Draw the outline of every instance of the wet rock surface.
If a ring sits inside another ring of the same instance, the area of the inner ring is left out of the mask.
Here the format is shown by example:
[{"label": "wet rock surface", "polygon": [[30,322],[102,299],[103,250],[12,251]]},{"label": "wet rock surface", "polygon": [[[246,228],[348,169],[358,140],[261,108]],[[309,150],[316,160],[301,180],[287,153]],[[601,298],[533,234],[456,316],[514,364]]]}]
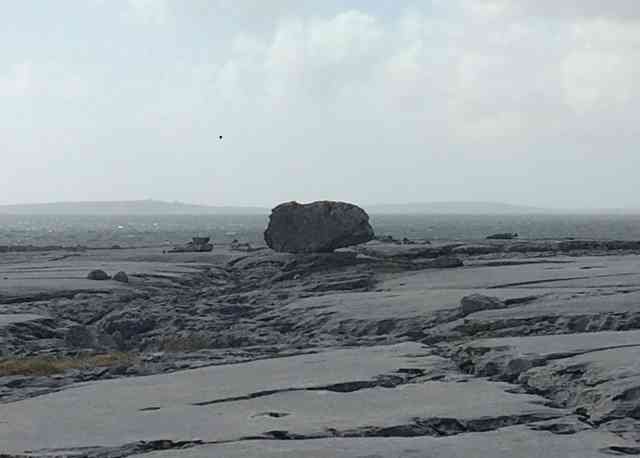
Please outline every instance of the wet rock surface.
[{"label": "wet rock surface", "polygon": [[[163,254],[161,249],[91,250],[50,258],[36,251],[0,264],[0,387],[0,454],[7,456],[121,457],[134,456],[182,457],[379,456],[568,456],[601,457],[640,454],[640,245],[634,242],[485,240],[468,242],[396,243],[371,242],[331,253],[290,254],[264,249],[248,252],[217,246],[210,252]],[[127,272],[128,282],[87,280],[87,272],[99,269],[108,272]]]}]

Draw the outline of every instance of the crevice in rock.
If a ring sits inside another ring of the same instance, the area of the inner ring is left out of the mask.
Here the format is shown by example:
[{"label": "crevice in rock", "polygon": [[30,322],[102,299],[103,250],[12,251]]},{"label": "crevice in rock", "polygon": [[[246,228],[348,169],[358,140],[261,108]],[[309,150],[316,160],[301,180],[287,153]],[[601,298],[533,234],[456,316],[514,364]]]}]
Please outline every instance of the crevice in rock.
[{"label": "crevice in rock", "polygon": [[78,294],[108,294],[112,292],[111,290],[87,289],[80,290],[68,290],[64,291],[30,294],[31,295],[11,296],[0,296],[0,305],[9,305],[34,302],[54,300],[57,299],[73,299]]},{"label": "crevice in rock", "polygon": [[468,433],[492,431],[507,427],[547,421],[562,418],[562,414],[523,414],[517,415],[490,417],[486,417],[475,419],[461,419],[444,417],[422,418],[413,418],[409,424],[380,427],[376,426],[367,426],[346,430],[340,430],[329,428],[322,432],[307,434],[300,434],[282,430],[268,431],[259,435],[240,438],[238,441],[257,440],[306,440],[332,438],[340,438],[421,437],[442,437]]},{"label": "crevice in rock", "polygon": [[618,446],[612,446],[601,449],[600,451],[607,454],[618,456],[636,456],[640,455],[640,447]]},{"label": "crevice in rock", "polygon": [[184,441],[162,440],[154,440],[152,441],[143,441],[112,447],[88,447],[47,450],[27,451],[23,453],[13,454],[0,454],[0,458],[125,458],[129,456],[148,453],[156,451],[179,450],[210,444],[203,441]]},{"label": "crevice in rock", "polygon": [[531,285],[547,283],[551,283],[574,280],[581,280],[597,278],[622,277],[620,276],[633,276],[638,274],[636,273],[617,273],[615,274],[609,274],[590,276],[569,277],[559,278],[544,279],[540,280],[535,280],[523,282],[518,282],[496,285],[488,287],[487,289],[496,289],[509,288],[513,287]]},{"label": "crevice in rock", "polygon": [[311,387],[295,387],[260,391],[241,396],[231,397],[193,403],[190,405],[197,406],[205,406],[229,402],[241,401],[270,396],[282,393],[302,391],[327,391],[339,393],[349,393],[361,390],[373,388],[394,388],[398,386],[410,383],[415,379],[425,374],[423,369],[401,369],[395,374],[388,374],[380,376],[373,380],[365,381],[360,381],[342,382],[333,384]]},{"label": "crevice in rock", "polygon": [[[518,355],[509,353],[509,347],[486,348],[478,347],[467,348],[454,353],[445,350],[438,352],[439,356],[451,358],[462,372],[478,376],[486,376],[499,381],[514,383],[521,374],[533,368],[544,366],[554,361],[610,350],[640,347],[640,344],[624,344],[620,345],[607,346],[586,350],[581,350],[566,352],[561,352],[544,355]],[[565,368],[561,373],[572,374],[578,379],[583,373],[584,367],[573,366]],[[494,353],[493,358],[483,359],[481,358],[488,353]]]},{"label": "crevice in rock", "polygon": [[624,312],[611,312],[574,315],[558,315],[550,311],[548,315],[530,316],[482,321],[472,317],[454,326],[441,330],[436,327],[431,329],[431,333],[421,341],[426,344],[432,345],[444,342],[452,342],[467,338],[489,338],[535,336],[610,331],[622,331],[640,329],[640,313],[634,311]]},{"label": "crevice in rock", "polygon": [[262,417],[277,418],[282,418],[291,415],[290,413],[282,412],[262,412],[252,416],[252,418]]},{"label": "crevice in rock", "polygon": [[[535,355],[521,356],[511,352],[508,347],[489,349],[485,348],[461,350],[451,356],[461,369],[476,376],[486,376],[494,380],[514,383],[525,393],[540,396],[549,400],[548,407],[561,408],[575,408],[574,412],[578,420],[587,427],[598,428],[603,424],[640,418],[640,408],[636,407],[640,396],[640,387],[633,386],[608,399],[607,415],[598,414],[598,406],[606,399],[595,392],[587,394],[596,387],[611,381],[607,377],[597,380],[590,380],[589,373],[590,368],[588,362],[561,366],[554,369],[552,365],[549,373],[550,381],[542,384],[536,382],[538,371],[546,371],[545,367],[556,361],[603,351],[630,348],[639,348],[639,344],[622,344],[590,349],[544,355]],[[579,423],[567,424],[558,423],[536,428],[559,434],[574,434]],[[629,433],[628,428],[622,428],[615,434]],[[622,374],[618,380],[628,377]]]},{"label": "crevice in rock", "polygon": [[[444,437],[467,433],[492,431],[507,427],[541,422],[564,418],[559,414],[523,414],[472,419],[461,419],[445,417],[421,418],[413,418],[410,424],[381,427],[367,426],[346,430],[328,428],[322,432],[303,434],[282,430],[271,430],[258,435],[240,437],[236,439],[213,441],[203,441],[199,440],[179,441],[166,440],[144,441],[113,447],[90,447],[32,451],[16,454],[0,454],[0,458],[123,458],[133,455],[144,454],[156,451],[178,450],[208,445],[209,446],[261,440],[287,441],[338,438],[425,437]],[[287,413],[265,412],[254,416],[271,416],[277,418],[289,415]],[[612,453],[631,450],[620,447],[610,447]],[[557,434],[569,434],[563,431]]]}]

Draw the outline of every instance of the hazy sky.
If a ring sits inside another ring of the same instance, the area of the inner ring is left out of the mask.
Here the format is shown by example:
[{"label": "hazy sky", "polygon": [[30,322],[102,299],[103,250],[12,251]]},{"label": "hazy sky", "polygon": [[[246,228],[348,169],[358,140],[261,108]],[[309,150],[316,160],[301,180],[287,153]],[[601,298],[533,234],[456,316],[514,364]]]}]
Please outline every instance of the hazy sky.
[{"label": "hazy sky", "polygon": [[640,0],[629,0],[229,0],[0,0],[0,203],[153,198],[211,204],[268,206],[283,200],[338,199],[366,203],[466,200],[497,201],[552,207],[640,207]]}]

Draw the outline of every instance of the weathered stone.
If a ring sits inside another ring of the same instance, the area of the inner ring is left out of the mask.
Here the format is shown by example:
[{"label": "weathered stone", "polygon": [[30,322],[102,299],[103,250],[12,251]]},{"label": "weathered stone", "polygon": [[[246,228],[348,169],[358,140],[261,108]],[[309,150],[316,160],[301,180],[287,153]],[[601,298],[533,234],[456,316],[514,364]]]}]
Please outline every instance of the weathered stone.
[{"label": "weathered stone", "polygon": [[109,280],[110,278],[109,276],[105,271],[97,269],[90,272],[87,276],[88,280],[93,280],[100,281]]},{"label": "weathered stone", "polygon": [[128,275],[125,272],[121,271],[114,275],[113,280],[116,281],[123,283],[128,283],[129,281]]},{"label": "weathered stone", "polygon": [[366,212],[359,207],[352,204],[341,202],[321,201],[308,204],[300,204],[296,202],[283,203],[272,210],[268,227],[264,234],[267,245],[276,251],[295,253],[330,252],[337,249],[370,241],[374,236],[373,230],[369,223],[369,218]]}]

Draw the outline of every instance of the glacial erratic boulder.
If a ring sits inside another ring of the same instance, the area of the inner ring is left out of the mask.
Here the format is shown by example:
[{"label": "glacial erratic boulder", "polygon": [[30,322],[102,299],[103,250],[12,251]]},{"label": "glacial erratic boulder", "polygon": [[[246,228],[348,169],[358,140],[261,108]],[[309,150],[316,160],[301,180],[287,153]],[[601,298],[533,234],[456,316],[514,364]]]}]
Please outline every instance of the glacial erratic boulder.
[{"label": "glacial erratic boulder", "polygon": [[94,270],[93,270],[87,275],[87,279],[92,280],[100,281],[109,280],[110,278],[108,274],[105,271],[98,269]]},{"label": "glacial erratic boulder", "polygon": [[330,201],[320,201],[307,204],[302,204],[295,202],[283,203],[272,210],[268,227],[264,233],[265,241],[269,247],[279,252],[298,253],[331,252],[338,248],[342,248],[367,242],[373,239],[374,232],[369,222],[369,216],[362,208],[349,203]]}]

